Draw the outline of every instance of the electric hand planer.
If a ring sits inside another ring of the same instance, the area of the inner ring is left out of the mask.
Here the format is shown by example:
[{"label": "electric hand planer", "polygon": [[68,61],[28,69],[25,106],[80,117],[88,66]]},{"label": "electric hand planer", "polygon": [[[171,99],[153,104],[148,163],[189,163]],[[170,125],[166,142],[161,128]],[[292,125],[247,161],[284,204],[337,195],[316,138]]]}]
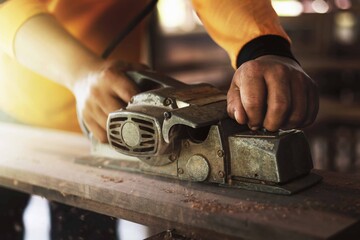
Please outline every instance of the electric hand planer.
[{"label": "electric hand planer", "polygon": [[188,181],[213,183],[228,187],[289,195],[311,186],[320,181],[322,177],[310,172],[313,167],[309,146],[303,132],[298,130],[278,131],[279,132],[252,131],[228,117],[226,109],[226,94],[214,87],[208,84],[187,85],[172,78],[148,71],[140,72],[127,72],[128,77],[134,80],[144,91],[133,97],[126,108],[112,113],[108,116],[107,131],[109,144],[101,144],[92,138],[92,161],[87,158],[76,160],[82,163],[116,169],[134,171]]}]

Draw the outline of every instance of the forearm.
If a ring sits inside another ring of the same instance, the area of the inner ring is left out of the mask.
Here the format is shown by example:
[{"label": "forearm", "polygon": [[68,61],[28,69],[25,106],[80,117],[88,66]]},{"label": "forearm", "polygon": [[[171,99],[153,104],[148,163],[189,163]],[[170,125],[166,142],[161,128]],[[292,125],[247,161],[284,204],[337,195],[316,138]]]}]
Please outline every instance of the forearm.
[{"label": "forearm", "polygon": [[102,60],[88,49],[82,45],[79,41],[72,36],[57,22],[55,18],[48,14],[39,14],[27,20],[20,28],[15,36],[14,49],[16,59],[22,64],[35,72],[71,89],[73,88],[77,80],[90,72],[98,70],[98,67],[102,64]]},{"label": "forearm", "polygon": [[[271,5],[271,0],[260,0],[256,1],[248,0],[225,0],[227,1],[209,0],[205,1],[199,0],[192,0],[193,5],[197,13],[204,25],[207,31],[213,39],[217,43],[228,52],[234,69],[240,66],[236,63],[243,61],[245,57],[238,57],[244,46],[253,40],[265,35],[273,35],[283,39],[285,42],[290,40],[280,25],[279,20]],[[249,59],[250,59],[257,54],[247,50],[245,55],[251,55]]]}]

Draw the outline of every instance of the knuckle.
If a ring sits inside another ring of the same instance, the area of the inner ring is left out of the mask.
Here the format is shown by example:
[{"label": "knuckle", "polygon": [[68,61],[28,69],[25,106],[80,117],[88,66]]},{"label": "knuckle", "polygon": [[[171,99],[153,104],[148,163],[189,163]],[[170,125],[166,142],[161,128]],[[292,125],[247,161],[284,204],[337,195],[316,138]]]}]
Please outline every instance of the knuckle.
[{"label": "knuckle", "polygon": [[275,112],[285,112],[289,110],[290,106],[290,104],[288,100],[284,98],[279,97],[277,98],[276,98],[274,102],[271,105],[271,110]]},{"label": "knuckle", "polygon": [[243,94],[242,96],[242,100],[246,106],[250,107],[251,108],[258,108],[263,106],[263,99],[264,101],[262,94],[258,92],[251,91],[248,92]]},{"label": "knuckle", "polygon": [[251,60],[246,62],[242,65],[242,69],[248,71],[252,71],[256,72],[261,70],[262,68],[262,63],[259,61],[253,60]]},{"label": "knuckle", "polygon": [[289,72],[290,71],[288,67],[282,64],[277,64],[272,67],[274,72],[278,75],[281,76],[287,75]]},{"label": "knuckle", "polygon": [[236,76],[235,81],[238,84],[243,81],[250,78],[248,77],[252,75],[251,79],[255,78],[253,77],[258,77],[263,71],[263,66],[261,62],[259,61],[254,60],[250,60],[250,61],[243,63],[239,68],[239,72],[238,70]]},{"label": "knuckle", "polygon": [[247,100],[244,104],[247,109],[251,111],[254,110],[258,110],[263,108],[263,105],[261,101],[258,100],[260,99],[255,98],[251,98]]},{"label": "knuckle", "polygon": [[90,93],[91,97],[98,98],[99,98],[101,94],[100,95],[100,91],[96,86],[92,86],[90,89]]}]

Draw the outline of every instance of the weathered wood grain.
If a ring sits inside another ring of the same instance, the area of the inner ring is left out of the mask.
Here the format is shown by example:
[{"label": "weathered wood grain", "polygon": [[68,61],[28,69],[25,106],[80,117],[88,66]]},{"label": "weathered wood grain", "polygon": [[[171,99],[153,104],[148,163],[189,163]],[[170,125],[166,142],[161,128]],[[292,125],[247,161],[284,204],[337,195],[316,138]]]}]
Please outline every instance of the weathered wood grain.
[{"label": "weathered wood grain", "polygon": [[75,158],[88,155],[90,146],[87,140],[81,135],[9,124],[0,124],[0,185],[41,196],[71,205],[152,226],[160,226],[164,228],[175,228],[197,238],[212,239],[324,239],[333,237],[341,239],[358,239],[360,235],[360,175],[345,175],[318,171],[324,178],[323,182],[312,188],[291,196],[282,196],[221,187],[214,185],[190,183],[126,172],[102,169],[81,165],[74,162]]}]

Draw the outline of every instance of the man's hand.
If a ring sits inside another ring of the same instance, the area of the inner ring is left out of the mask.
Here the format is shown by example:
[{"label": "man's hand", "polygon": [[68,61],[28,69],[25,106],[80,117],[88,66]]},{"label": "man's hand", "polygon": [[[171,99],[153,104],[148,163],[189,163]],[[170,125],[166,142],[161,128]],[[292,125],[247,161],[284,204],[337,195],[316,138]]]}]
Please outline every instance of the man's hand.
[{"label": "man's hand", "polygon": [[227,108],[229,115],[241,124],[247,124],[251,130],[255,130],[262,127],[270,131],[276,131],[279,129],[301,128],[311,124],[315,120],[318,110],[319,104],[319,100],[316,83],[310,78],[294,60],[279,56],[267,55],[247,62],[241,65],[236,71],[227,95]]},{"label": "man's hand", "polygon": [[137,65],[120,62],[105,64],[105,66],[98,70],[87,75],[76,83],[73,91],[76,97],[79,120],[84,122],[88,130],[93,134],[95,138],[102,142],[107,142],[106,126],[108,114],[124,107],[130,100],[132,96],[138,93],[138,89],[134,82],[127,78],[124,72],[130,70],[142,70],[146,68],[139,64]]},{"label": "man's hand", "polygon": [[138,92],[136,85],[125,76],[124,71],[131,70],[142,70],[145,66],[118,62],[107,62],[102,59],[96,54],[85,46],[76,38],[71,34],[50,14],[39,14],[30,18],[18,29],[14,43],[14,52],[18,61],[23,65],[35,72],[67,88],[72,91],[76,98],[79,121],[83,121],[88,130],[100,141],[106,142],[106,123],[108,114],[125,106],[132,96]]}]

